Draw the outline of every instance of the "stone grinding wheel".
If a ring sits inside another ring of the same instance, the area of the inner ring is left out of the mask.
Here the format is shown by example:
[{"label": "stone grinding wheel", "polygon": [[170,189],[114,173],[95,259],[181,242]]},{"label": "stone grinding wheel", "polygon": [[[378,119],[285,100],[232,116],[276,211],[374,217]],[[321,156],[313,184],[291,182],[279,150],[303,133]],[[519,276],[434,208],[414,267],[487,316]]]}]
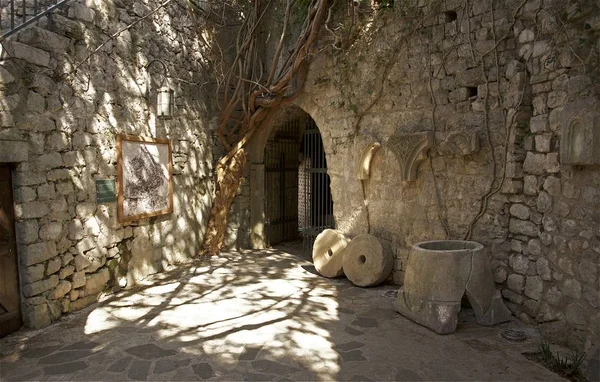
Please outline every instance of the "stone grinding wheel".
[{"label": "stone grinding wheel", "polygon": [[349,280],[354,284],[362,287],[375,286],[386,280],[392,271],[393,265],[393,256],[390,249],[374,236],[369,234],[361,234],[352,239],[352,240],[345,250],[343,260],[343,270]]},{"label": "stone grinding wheel", "polygon": [[325,277],[332,278],[342,276],[343,274],[342,264],[344,251],[350,241],[351,240],[338,230],[326,229],[317,236],[314,242],[312,256],[314,265],[319,274]]}]

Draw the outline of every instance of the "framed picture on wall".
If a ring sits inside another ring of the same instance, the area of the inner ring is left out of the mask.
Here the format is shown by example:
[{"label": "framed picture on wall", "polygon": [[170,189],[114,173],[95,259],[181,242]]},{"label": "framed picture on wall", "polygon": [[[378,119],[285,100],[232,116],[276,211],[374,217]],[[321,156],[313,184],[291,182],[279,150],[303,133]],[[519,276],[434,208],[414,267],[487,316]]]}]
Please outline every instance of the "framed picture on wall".
[{"label": "framed picture on wall", "polygon": [[154,139],[125,135],[117,135],[117,178],[118,182],[117,213],[119,222],[127,222],[160,215],[173,213],[173,205],[172,162],[172,148],[171,141],[167,139]]}]

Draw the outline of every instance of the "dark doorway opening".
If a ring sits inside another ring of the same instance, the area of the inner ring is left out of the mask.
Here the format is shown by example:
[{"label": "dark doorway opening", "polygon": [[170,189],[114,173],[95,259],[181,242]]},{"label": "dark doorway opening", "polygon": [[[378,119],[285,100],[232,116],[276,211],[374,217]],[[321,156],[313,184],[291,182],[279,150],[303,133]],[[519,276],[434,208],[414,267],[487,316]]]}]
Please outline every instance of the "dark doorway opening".
[{"label": "dark doorway opening", "polygon": [[296,119],[286,123],[274,131],[266,145],[264,158],[265,164],[265,220],[267,244],[271,246],[284,242],[297,240],[299,238],[298,225],[298,159],[301,136],[301,120]]},{"label": "dark doorway opening", "polygon": [[286,242],[296,241],[302,237],[304,253],[311,253],[313,244],[317,235],[326,229],[335,227],[333,216],[333,203],[330,190],[330,179],[327,173],[327,163],[322,139],[315,121],[305,114],[292,119],[275,129],[266,144],[264,157],[265,171],[265,227],[267,244],[271,246]]},{"label": "dark doorway opening", "polygon": [[14,218],[14,209],[12,188],[11,171],[9,166],[0,164],[0,337],[3,337],[19,329],[22,325],[22,321],[20,305],[20,295],[15,231]]}]

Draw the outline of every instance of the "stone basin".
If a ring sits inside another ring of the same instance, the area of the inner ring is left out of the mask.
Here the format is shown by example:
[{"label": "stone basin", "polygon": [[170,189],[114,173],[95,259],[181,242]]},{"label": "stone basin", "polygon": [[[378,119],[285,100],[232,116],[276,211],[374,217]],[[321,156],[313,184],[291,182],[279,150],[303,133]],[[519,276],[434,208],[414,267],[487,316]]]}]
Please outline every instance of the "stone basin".
[{"label": "stone basin", "polygon": [[510,312],[504,305],[499,291],[495,289],[492,272],[482,244],[472,241],[451,240],[424,241],[413,245],[407,261],[404,285],[400,288],[395,306],[397,311],[408,318],[441,334],[455,332],[463,295],[466,295],[474,310],[478,323],[486,326],[510,320],[512,316]]}]

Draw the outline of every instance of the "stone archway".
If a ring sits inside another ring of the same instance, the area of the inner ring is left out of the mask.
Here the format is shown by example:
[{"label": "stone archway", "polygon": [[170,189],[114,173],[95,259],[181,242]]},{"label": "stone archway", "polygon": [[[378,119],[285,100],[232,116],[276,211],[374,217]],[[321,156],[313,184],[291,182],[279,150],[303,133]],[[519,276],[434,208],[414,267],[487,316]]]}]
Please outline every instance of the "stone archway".
[{"label": "stone archway", "polygon": [[[302,149],[301,145],[304,130],[308,126],[313,126],[312,129],[317,129],[316,124],[310,115],[297,105],[283,109],[271,125],[262,131],[258,131],[248,146],[248,161],[250,173],[250,243],[252,248],[263,249],[274,243],[269,243],[269,234],[272,230],[270,218],[272,218],[269,208],[265,208],[265,200],[269,203],[273,202],[273,198],[265,184],[274,180],[278,181],[277,176],[273,177],[271,165],[272,159],[265,155],[266,149],[271,147],[277,140],[278,132],[292,120],[298,130],[295,136],[299,138],[295,149],[296,155],[293,159],[296,163],[297,172],[304,170],[300,158]],[[320,190],[326,188],[329,194],[327,198],[321,198],[317,203],[326,202],[332,205],[332,199],[329,189],[330,183],[326,170],[322,176],[328,180],[313,183],[319,184]],[[322,140],[319,131],[317,131],[320,153],[319,165],[326,169],[325,147],[326,143]],[[295,193],[305,209],[311,204],[301,200],[303,196],[301,194],[307,185],[299,185],[303,190]],[[302,216],[296,216],[296,231],[299,225],[303,225],[302,221],[308,219]],[[333,222],[333,207],[330,207],[330,217],[329,221]],[[287,207],[296,205],[297,211],[303,208],[293,203],[288,203]],[[288,191],[287,199],[291,198]],[[310,180],[307,186],[311,187]],[[321,219],[323,224],[326,219]],[[285,160],[288,164],[292,162]]]}]

